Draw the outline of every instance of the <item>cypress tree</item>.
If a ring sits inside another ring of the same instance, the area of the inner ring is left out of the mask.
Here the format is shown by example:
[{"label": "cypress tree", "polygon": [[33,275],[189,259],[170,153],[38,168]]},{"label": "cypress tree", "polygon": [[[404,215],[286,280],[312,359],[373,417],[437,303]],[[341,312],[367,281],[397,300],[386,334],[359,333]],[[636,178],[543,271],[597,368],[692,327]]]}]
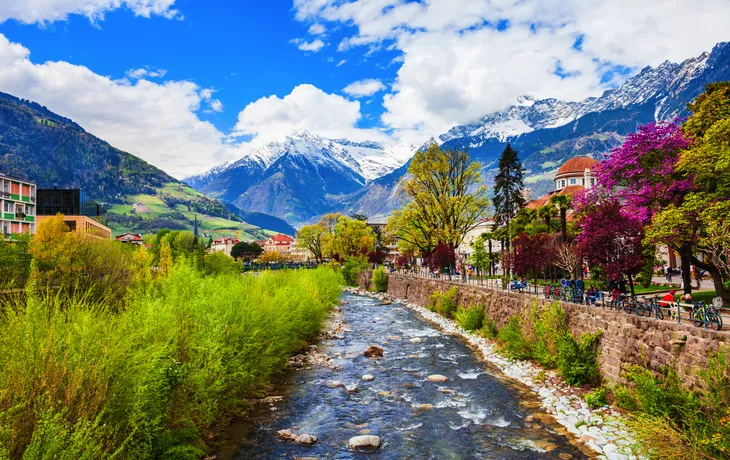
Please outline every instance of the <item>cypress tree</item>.
[{"label": "cypress tree", "polygon": [[[523,179],[523,168],[518,156],[518,152],[512,148],[509,142],[502,153],[499,163],[499,171],[495,178],[493,205],[495,209],[495,217],[494,230],[503,225],[508,229],[505,248],[509,254],[510,248],[510,243],[509,226],[511,221],[516,215],[520,209],[524,208],[526,204],[525,199],[522,193],[524,188]],[[510,267],[506,267],[508,271]]]}]

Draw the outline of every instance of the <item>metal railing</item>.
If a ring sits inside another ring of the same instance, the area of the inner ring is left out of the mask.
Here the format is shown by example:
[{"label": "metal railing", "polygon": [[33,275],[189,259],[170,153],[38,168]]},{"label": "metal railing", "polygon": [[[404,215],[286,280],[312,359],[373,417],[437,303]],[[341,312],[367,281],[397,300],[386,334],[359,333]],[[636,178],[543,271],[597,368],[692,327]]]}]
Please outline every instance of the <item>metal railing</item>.
[{"label": "metal railing", "polygon": [[628,295],[622,295],[615,299],[607,292],[599,291],[601,295],[591,296],[576,288],[563,288],[562,286],[540,285],[528,282],[524,284],[511,282],[507,283],[499,278],[490,278],[449,274],[437,274],[424,270],[409,271],[397,270],[390,273],[417,278],[470,286],[497,291],[518,293],[548,300],[555,300],[609,310],[621,311],[638,317],[651,318],[661,321],[672,321],[679,324],[686,323],[706,329],[727,331],[730,327],[730,309],[726,307],[717,308],[713,306],[700,303],[670,302],[663,300],[656,295],[639,295],[632,297]]}]

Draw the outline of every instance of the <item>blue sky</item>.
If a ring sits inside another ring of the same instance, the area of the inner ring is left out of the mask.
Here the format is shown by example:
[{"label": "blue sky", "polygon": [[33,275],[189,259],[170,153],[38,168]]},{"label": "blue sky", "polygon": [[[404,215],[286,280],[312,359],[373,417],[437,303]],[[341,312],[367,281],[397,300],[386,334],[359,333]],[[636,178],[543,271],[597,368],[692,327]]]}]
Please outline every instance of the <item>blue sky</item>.
[{"label": "blue sky", "polygon": [[[203,171],[219,163],[232,160],[294,131],[306,129],[328,137],[416,144],[515,103],[521,94],[577,101],[617,85],[647,65],[658,65],[666,59],[677,62],[711,49],[715,43],[729,39],[730,1],[704,0],[700,9],[694,0],[664,0],[660,9],[650,0],[275,0],[271,1],[187,0],[5,0],[0,3],[0,91],[36,101],[76,121],[90,132],[180,177]],[[703,24],[690,34],[684,33],[688,24]]]},{"label": "blue sky", "polygon": [[[32,51],[32,58],[34,62],[65,61],[86,66],[97,73],[117,79],[123,78],[128,70],[147,67],[166,70],[165,79],[191,80],[202,87],[215,89],[217,98],[223,100],[226,108],[223,112],[202,116],[224,130],[231,130],[235,124],[239,110],[261,97],[274,94],[284,96],[300,83],[310,83],[328,92],[339,92],[351,82],[364,78],[393,79],[396,70],[389,63],[397,53],[388,51],[364,58],[359,51],[333,52],[326,47],[318,52],[303,52],[291,41],[307,35],[308,25],[295,20],[291,1],[277,0],[266,2],[266,8],[257,8],[262,2],[228,0],[202,1],[186,0],[175,5],[184,15],[184,20],[170,20],[162,17],[140,18],[125,8],[106,13],[104,20],[93,23],[83,16],[73,15],[66,21],[41,26],[8,21],[0,25],[0,32],[12,41],[21,43]],[[375,100],[362,106],[364,126],[376,124],[382,105]],[[348,60],[343,65],[335,67],[341,60]],[[329,36],[339,35],[336,31]]]}]

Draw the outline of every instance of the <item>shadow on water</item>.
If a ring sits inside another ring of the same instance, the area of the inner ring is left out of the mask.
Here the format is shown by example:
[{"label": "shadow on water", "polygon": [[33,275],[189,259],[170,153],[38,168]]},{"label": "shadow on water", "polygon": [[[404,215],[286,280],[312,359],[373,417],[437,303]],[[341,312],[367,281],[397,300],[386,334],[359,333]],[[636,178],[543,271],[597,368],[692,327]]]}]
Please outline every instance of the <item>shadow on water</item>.
[{"label": "shadow on water", "polygon": [[[590,458],[571,442],[565,431],[540,409],[538,399],[524,387],[504,379],[495,368],[484,362],[459,338],[440,332],[401,304],[379,305],[377,300],[346,294],[345,299],[349,304],[341,307],[344,319],[353,329],[341,339],[319,344],[319,350],[333,357],[332,363],[342,367],[334,370],[326,366],[316,366],[309,370],[289,371],[276,391],[287,396],[273,412],[268,405],[260,406],[246,417],[234,423],[222,443],[218,459],[271,459],[308,457],[337,459],[370,458],[397,459],[484,459]],[[347,451],[349,438],[363,434],[380,435],[382,446],[376,453],[363,453]],[[310,433],[320,440],[311,447],[278,439],[277,430],[299,427],[297,433]],[[357,383],[360,392],[351,394],[342,388],[329,389],[325,384],[331,379],[348,385]],[[363,352],[371,344],[385,349],[384,358],[374,359],[363,356]],[[450,379],[445,383],[427,382],[427,376],[440,373]],[[372,374],[376,379],[368,383],[360,379],[365,374]],[[410,342],[418,336],[421,342]]]}]

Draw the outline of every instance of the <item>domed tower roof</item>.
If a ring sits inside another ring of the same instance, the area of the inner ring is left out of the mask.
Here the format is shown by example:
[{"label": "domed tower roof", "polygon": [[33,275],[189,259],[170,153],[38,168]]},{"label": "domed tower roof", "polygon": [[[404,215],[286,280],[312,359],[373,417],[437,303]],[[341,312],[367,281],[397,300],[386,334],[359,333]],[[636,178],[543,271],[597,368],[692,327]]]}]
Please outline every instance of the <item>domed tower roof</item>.
[{"label": "domed tower roof", "polygon": [[591,169],[599,162],[591,157],[585,156],[579,156],[571,159],[564,163],[558,170],[557,175],[558,176],[569,174],[582,173],[587,169]]}]

